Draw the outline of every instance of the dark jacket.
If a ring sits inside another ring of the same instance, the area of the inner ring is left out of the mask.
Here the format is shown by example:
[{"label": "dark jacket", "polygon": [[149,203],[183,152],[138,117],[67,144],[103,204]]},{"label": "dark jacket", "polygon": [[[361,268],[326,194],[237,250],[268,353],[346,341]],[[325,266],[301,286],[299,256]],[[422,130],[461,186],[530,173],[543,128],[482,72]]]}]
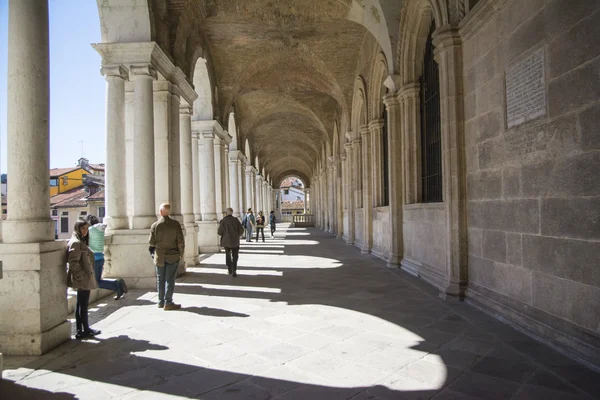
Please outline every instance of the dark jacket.
[{"label": "dark jacket", "polygon": [[221,247],[230,248],[235,248],[239,247],[240,243],[240,236],[243,234],[244,230],[239,220],[235,217],[229,215],[222,219],[220,222],[217,233],[221,236],[221,241],[220,243]]},{"label": "dark jacket", "polygon": [[269,224],[273,226],[276,224],[276,218],[274,214],[270,214],[269,217]]},{"label": "dark jacket", "polygon": [[177,263],[184,254],[185,246],[185,242],[181,225],[178,221],[174,220],[167,216],[160,218],[158,221],[152,224],[149,241],[149,245],[155,248],[154,262],[158,266],[162,267],[166,263],[172,264]]},{"label": "dark jacket", "polygon": [[67,251],[68,266],[67,279],[67,284],[70,288],[88,290],[99,288],[94,275],[94,253],[75,233],[68,242]]}]

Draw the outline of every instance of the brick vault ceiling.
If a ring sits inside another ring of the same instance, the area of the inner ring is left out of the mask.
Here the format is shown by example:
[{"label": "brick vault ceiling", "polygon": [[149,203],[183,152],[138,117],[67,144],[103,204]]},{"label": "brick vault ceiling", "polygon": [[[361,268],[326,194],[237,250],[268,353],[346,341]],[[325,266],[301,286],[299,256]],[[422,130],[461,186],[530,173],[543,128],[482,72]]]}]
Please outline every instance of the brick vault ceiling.
[{"label": "brick vault ceiling", "polygon": [[[234,107],[239,128],[239,144],[249,139],[253,156],[258,155],[266,170],[276,181],[290,174],[298,174],[304,179],[310,177],[324,140],[332,140],[334,122],[349,112],[359,56],[366,32],[362,26],[346,20],[350,0],[169,0],[161,6],[154,1],[156,11],[168,25],[170,47],[173,54],[201,55],[209,61],[213,82],[218,88],[218,100],[215,106],[215,118],[227,122],[227,112]],[[203,50],[189,49],[191,42]],[[188,66],[195,61],[186,60]]]}]

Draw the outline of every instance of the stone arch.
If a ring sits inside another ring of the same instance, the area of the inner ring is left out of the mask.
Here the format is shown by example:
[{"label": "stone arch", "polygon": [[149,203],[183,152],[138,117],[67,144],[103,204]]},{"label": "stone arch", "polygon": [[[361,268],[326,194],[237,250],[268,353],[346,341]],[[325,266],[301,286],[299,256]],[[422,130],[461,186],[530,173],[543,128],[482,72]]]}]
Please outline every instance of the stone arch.
[{"label": "stone arch", "polygon": [[370,88],[369,95],[370,105],[369,109],[371,110],[370,120],[378,119],[382,117],[383,111],[383,95],[385,94],[384,83],[385,79],[389,76],[388,66],[384,54],[379,53],[374,61],[373,66],[370,83]]},{"label": "stone arch", "polygon": [[359,76],[355,82],[355,87],[352,106],[352,123],[351,127],[355,137],[359,136],[359,127],[368,123],[366,114],[365,110],[365,106],[367,102],[366,90],[366,86],[363,78]]},{"label": "stone arch", "polygon": [[195,67],[194,66],[193,80],[194,88],[199,97],[194,101],[193,108],[193,120],[213,120],[213,103],[212,86],[207,65],[207,60],[201,57],[197,59]]},{"label": "stone arch", "polygon": [[232,140],[229,146],[230,151],[238,150],[238,130],[235,118],[235,114],[232,110],[229,115],[228,124],[228,131],[232,138]]},{"label": "stone arch", "polygon": [[273,188],[280,188],[283,181],[288,178],[293,177],[299,179],[302,183],[304,188],[310,187],[310,181],[306,175],[300,172],[291,170],[287,170],[278,176],[273,178]]},{"label": "stone arch", "polygon": [[418,82],[422,69],[425,46],[431,23],[433,20],[438,28],[448,23],[449,21],[447,2],[442,0],[415,0],[409,2],[402,14],[400,28],[398,44],[398,51],[397,70],[400,76],[400,82],[404,85]]},{"label": "stone arch", "polygon": [[98,3],[98,8],[101,30],[101,39],[103,43],[149,42],[155,38],[155,27],[151,18],[151,10],[148,2],[140,2],[136,0],[105,0]]}]

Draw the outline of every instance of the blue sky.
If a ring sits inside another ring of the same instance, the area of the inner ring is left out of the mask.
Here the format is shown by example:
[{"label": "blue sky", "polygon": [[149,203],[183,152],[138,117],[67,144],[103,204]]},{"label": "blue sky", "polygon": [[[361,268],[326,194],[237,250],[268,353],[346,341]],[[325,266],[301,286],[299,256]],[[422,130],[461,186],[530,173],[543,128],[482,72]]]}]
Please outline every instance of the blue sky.
[{"label": "blue sky", "polygon": [[[83,155],[93,163],[105,163],[105,80],[100,74],[101,58],[89,44],[100,42],[100,27],[96,0],[49,0],[50,38],[50,168],[69,167],[75,165],[82,153],[83,140]],[[7,100],[8,34],[8,0],[0,0],[0,138],[1,156],[0,169],[2,173],[6,172],[6,161],[7,119],[6,114]]]}]

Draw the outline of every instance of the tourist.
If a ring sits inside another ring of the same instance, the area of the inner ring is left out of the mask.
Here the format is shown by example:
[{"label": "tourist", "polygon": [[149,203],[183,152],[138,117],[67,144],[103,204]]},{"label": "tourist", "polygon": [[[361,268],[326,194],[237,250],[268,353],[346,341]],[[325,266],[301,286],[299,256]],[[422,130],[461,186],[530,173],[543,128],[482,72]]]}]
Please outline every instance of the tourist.
[{"label": "tourist", "polygon": [[264,233],[265,218],[262,211],[259,211],[258,215],[256,219],[256,242],[258,242],[259,238],[259,233],[262,233],[262,241],[265,242]]},{"label": "tourist", "polygon": [[98,288],[93,269],[94,261],[94,257],[93,253],[88,246],[89,241],[88,232],[89,227],[88,222],[83,219],[79,219],[75,224],[72,236],[67,245],[67,259],[68,263],[67,280],[67,285],[72,288],[77,290],[77,298],[75,311],[76,329],[77,327],[76,339],[82,339],[92,337],[100,333],[100,331],[89,328],[88,315],[88,310],[90,295],[90,290]]},{"label": "tourist", "polygon": [[183,231],[179,222],[170,218],[170,204],[164,203],[160,205],[159,212],[161,217],[158,221],[152,224],[149,241],[149,251],[154,260],[156,268],[158,296],[158,307],[167,310],[176,310],[181,308],[181,305],[173,303],[173,295],[176,276],[180,260],[184,256],[185,246]]},{"label": "tourist", "polygon": [[237,277],[237,264],[239,253],[240,237],[244,232],[243,226],[238,219],[232,216],[233,212],[233,208],[226,208],[226,217],[221,220],[217,232],[221,237],[220,245],[225,248],[226,254],[226,264],[228,268],[228,274]]},{"label": "tourist", "polygon": [[242,222],[242,224],[246,231],[246,242],[251,242],[252,240],[252,230],[256,223],[256,221],[251,208],[250,209],[249,207],[247,212],[244,216]]},{"label": "tourist", "polygon": [[270,211],[269,220],[270,229],[271,235],[271,239],[273,239],[276,228],[276,218],[275,213],[274,211]]},{"label": "tourist", "polygon": [[106,224],[101,223],[95,215],[89,214],[87,217],[87,221],[89,225],[89,247],[94,253],[94,272],[99,288],[116,292],[115,300],[119,300],[128,290],[125,281],[122,279],[104,279],[102,278],[105,259],[104,258],[104,239],[106,227]]}]

